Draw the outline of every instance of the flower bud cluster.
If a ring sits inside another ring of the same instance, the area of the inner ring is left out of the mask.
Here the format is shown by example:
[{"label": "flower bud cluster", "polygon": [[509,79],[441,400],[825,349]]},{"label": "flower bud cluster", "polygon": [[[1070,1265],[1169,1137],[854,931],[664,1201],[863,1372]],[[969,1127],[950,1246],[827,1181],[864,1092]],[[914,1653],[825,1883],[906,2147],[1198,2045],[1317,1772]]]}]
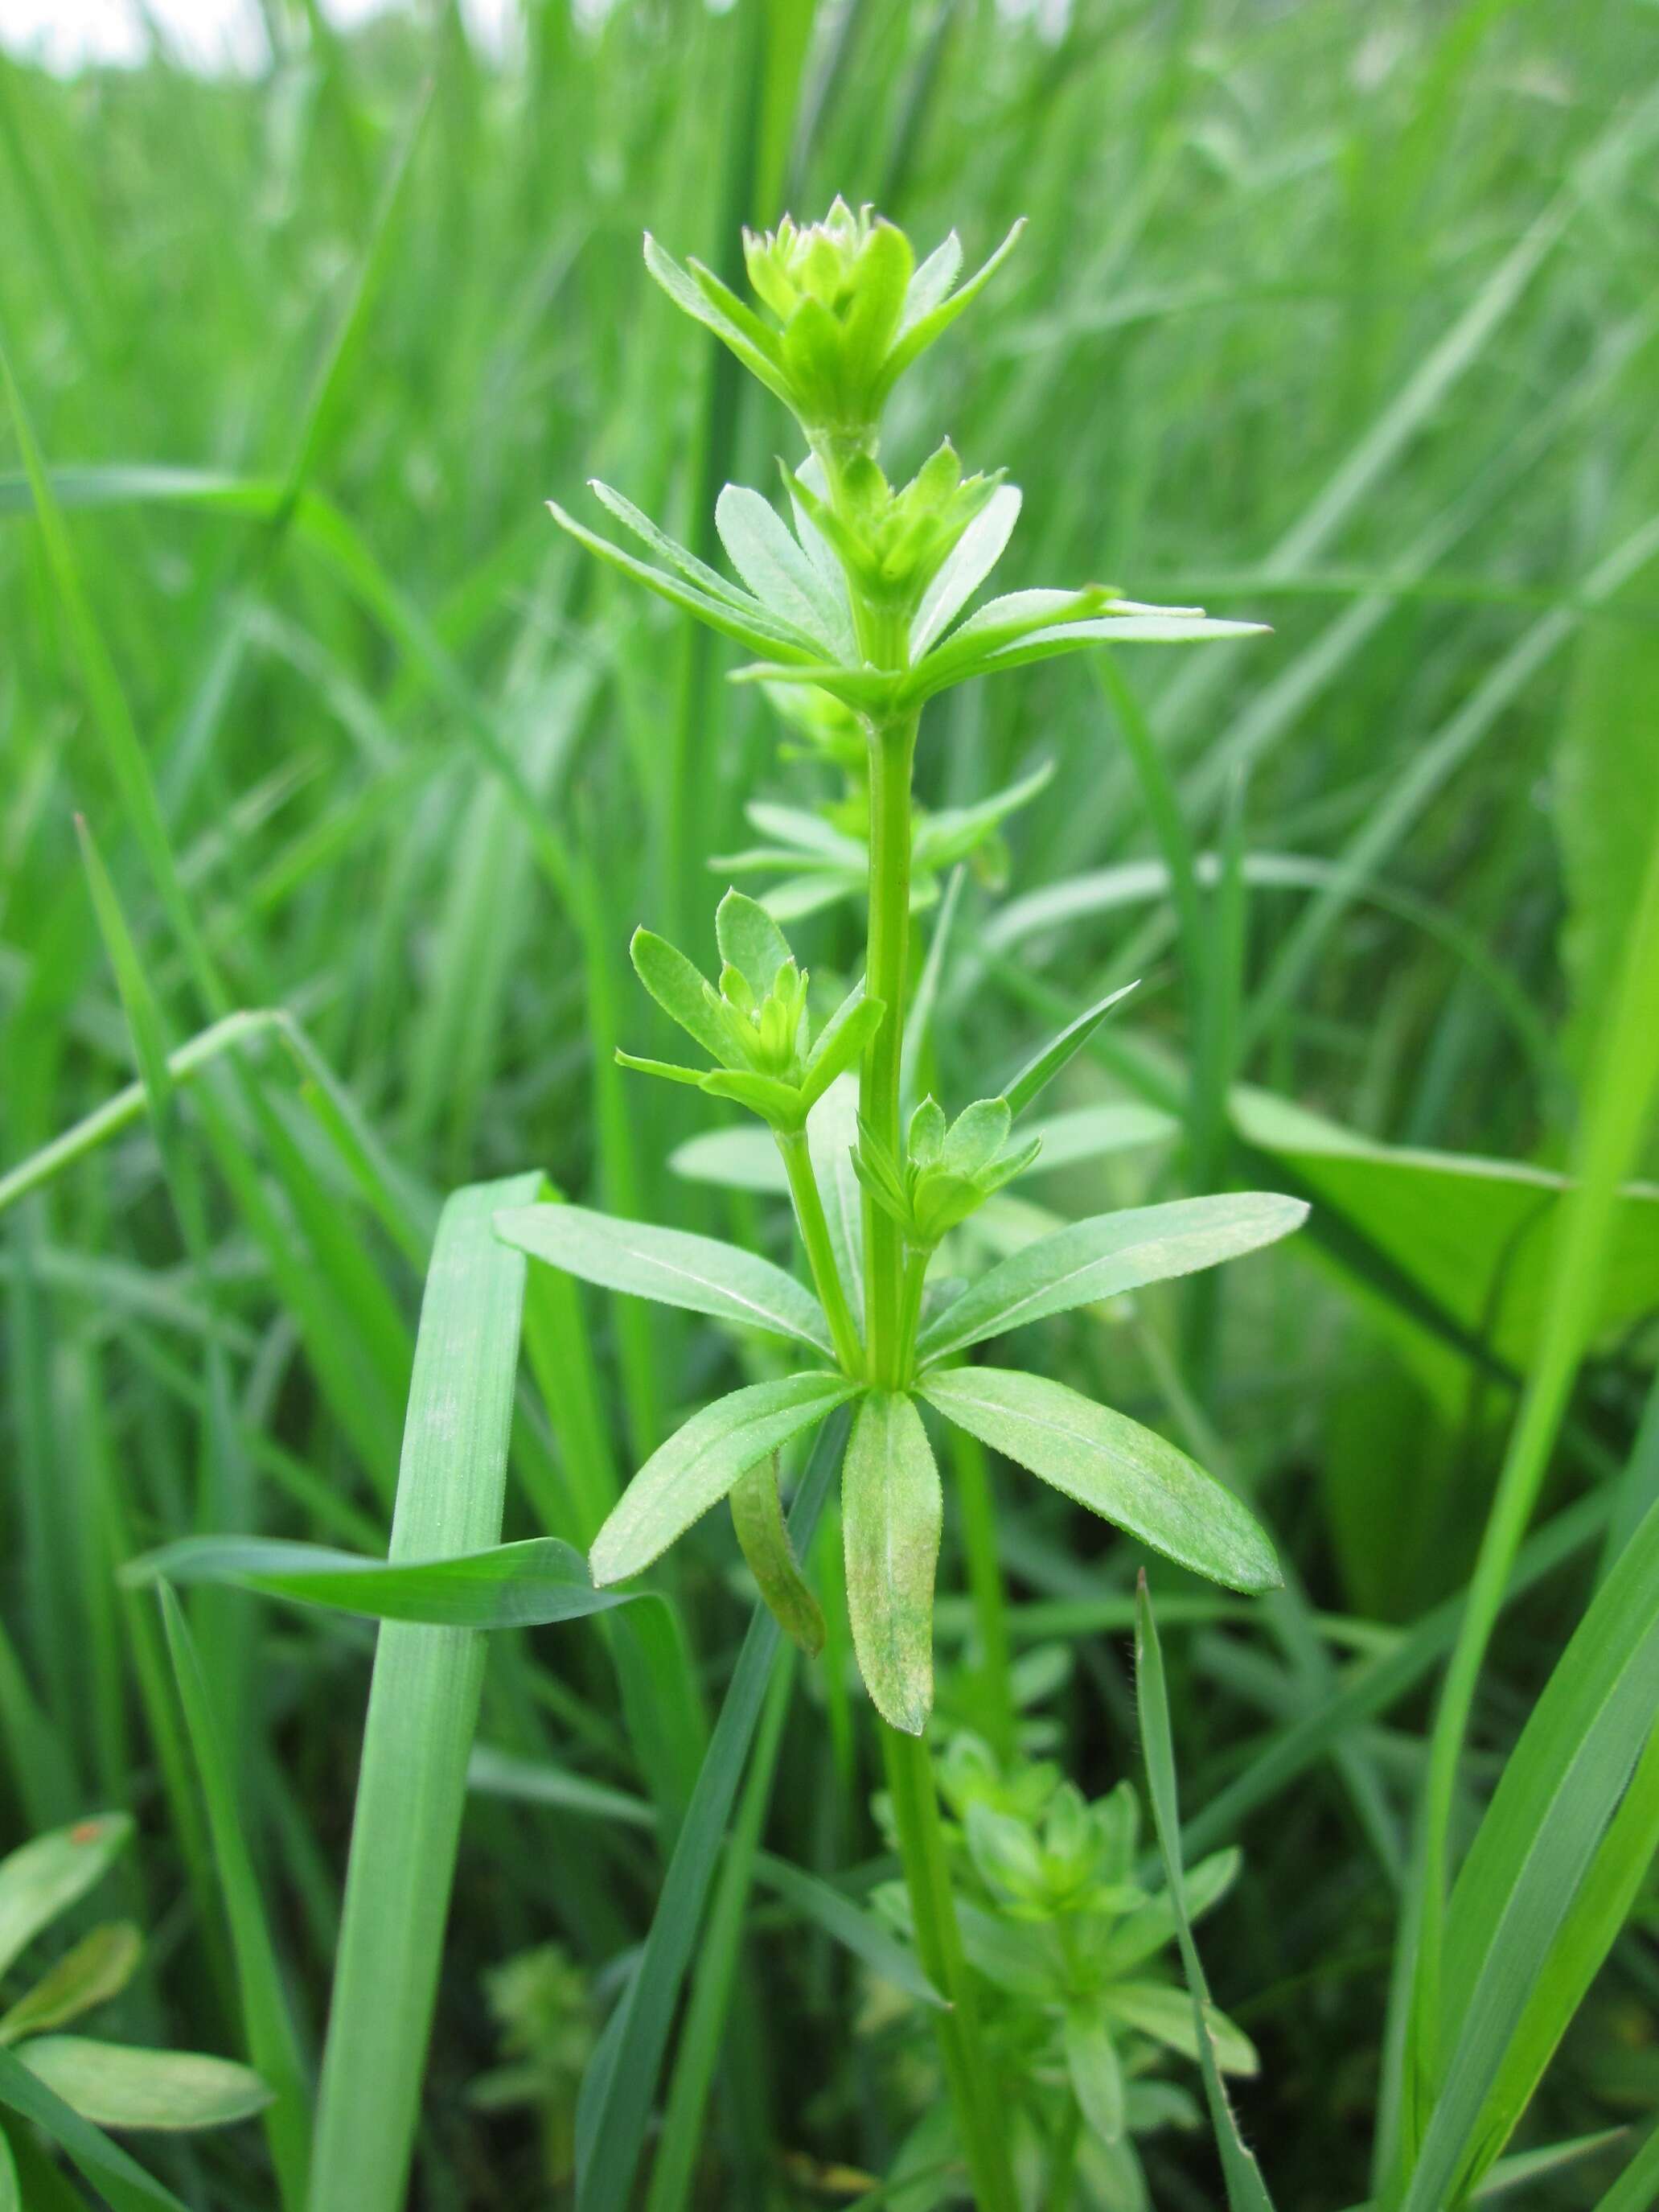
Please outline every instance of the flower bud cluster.
[{"label": "flower bud cluster", "polygon": [[637,974],[659,1006],[717,1063],[713,1069],[701,1070],[617,1052],[622,1065],[743,1103],[782,1135],[800,1132],[812,1106],[838,1075],[855,1063],[881,1018],[883,1006],[855,987],[812,1038],[807,1012],[808,975],[800,969],[781,928],[762,906],[733,889],[727,891],[716,914],[716,933],[722,963],[717,988],[684,954],[651,931],[637,929],[630,950]]},{"label": "flower bud cluster", "polygon": [[1003,1097],[975,1101],[951,1124],[932,1097],[923,1100],[911,1117],[902,1162],[862,1123],[854,1163],[860,1181],[877,1202],[897,1224],[911,1249],[927,1252],[1005,1184],[1030,1167],[1040,1149],[1040,1138],[1012,1149],[1008,1146],[1013,1113]]}]

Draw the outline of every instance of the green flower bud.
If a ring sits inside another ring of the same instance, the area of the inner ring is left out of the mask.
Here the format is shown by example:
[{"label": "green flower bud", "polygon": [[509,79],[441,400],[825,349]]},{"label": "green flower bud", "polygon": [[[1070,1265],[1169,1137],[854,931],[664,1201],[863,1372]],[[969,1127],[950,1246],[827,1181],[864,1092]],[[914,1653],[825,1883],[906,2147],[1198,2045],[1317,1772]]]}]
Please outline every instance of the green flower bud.
[{"label": "green flower bud", "polygon": [[959,458],[947,439],[903,488],[894,490],[872,458],[857,455],[842,471],[842,504],[837,510],[817,497],[811,484],[797,477],[790,488],[869,601],[905,617],[914,613],[933,580],[1002,481],[1002,472],[963,479]]},{"label": "green flower bud", "polygon": [[800,1130],[811,1109],[836,1077],[856,1061],[883,1016],[881,1001],[866,999],[860,982],[812,1037],[807,1011],[808,975],[799,969],[779,926],[761,905],[732,889],[720,902],[715,922],[722,963],[717,986],[709,982],[682,952],[646,929],[636,930],[630,950],[637,974],[658,1004],[717,1064],[707,1072],[618,1052],[620,1064],[745,1104],[782,1133]]},{"label": "green flower bud", "polygon": [[813,445],[830,447],[840,462],[873,451],[881,410],[896,380],[969,305],[1012,248],[1021,225],[967,283],[957,285],[963,254],[954,233],[919,267],[906,235],[866,206],[855,214],[838,198],[821,222],[802,225],[786,216],[772,233],[744,234],[749,283],[763,312],[757,313],[696,260],[682,266],[647,236],[645,254],[650,271],[681,308],[712,330],[755,376],[790,408]]},{"label": "green flower bud", "polygon": [[903,1164],[897,1163],[863,1125],[854,1159],[855,1172],[876,1200],[899,1224],[912,1249],[929,1251],[1003,1185],[1030,1165],[1040,1147],[1040,1139],[1011,1150],[1007,1147],[1012,1115],[1006,1099],[976,1101],[950,1126],[935,1100],[925,1099],[912,1115]]},{"label": "green flower bud", "polygon": [[802,427],[830,434],[856,451],[872,437],[884,394],[883,371],[902,316],[915,258],[905,234],[865,207],[856,215],[838,198],[822,222],[802,227],[786,216],[775,233],[744,234],[744,256],[751,288],[779,321],[778,355]]}]

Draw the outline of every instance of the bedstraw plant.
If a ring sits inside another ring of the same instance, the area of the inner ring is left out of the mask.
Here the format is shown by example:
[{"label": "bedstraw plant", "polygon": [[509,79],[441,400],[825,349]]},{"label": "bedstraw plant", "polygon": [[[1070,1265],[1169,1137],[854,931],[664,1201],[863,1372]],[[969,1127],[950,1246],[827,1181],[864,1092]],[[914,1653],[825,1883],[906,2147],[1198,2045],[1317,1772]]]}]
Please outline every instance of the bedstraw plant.
[{"label": "bedstraw plant", "polygon": [[[1012,592],[967,610],[1010,540],[1021,495],[999,472],[968,475],[947,440],[899,483],[881,465],[882,411],[898,380],[979,296],[1016,243],[1018,228],[967,282],[954,234],[919,264],[903,232],[876,214],[836,202],[823,221],[744,239],[751,304],[695,261],[682,266],[647,237],[647,266],[678,306],[712,331],[794,416],[808,453],[782,472],[787,520],[757,490],[727,485],[714,519],[739,583],[720,575],[607,485],[592,490],[650,559],[594,534],[556,504],[554,519],[592,552],[759,656],[736,679],[805,690],[853,716],[867,763],[867,933],[863,978],[820,1023],[811,1018],[808,979],[773,913],[733,889],[715,914],[718,977],[644,927],[631,944],[640,981],[709,1066],[620,1054],[626,1066],[738,1104],[767,1125],[780,1152],[812,1290],[766,1259],[717,1240],[548,1202],[499,1213],[496,1234],[532,1257],[604,1285],[766,1331],[803,1355],[793,1370],[744,1385],[699,1411],[641,1466],[592,1543],[589,1564],[601,1587],[635,1577],[722,1498],[763,1595],[784,1629],[810,1652],[823,1642],[823,1620],[791,1549],[778,1495],[778,1454],[845,1406],[851,1418],[840,1482],[848,1605],[857,1662],[878,1717],[892,1820],[920,1961],[950,2002],[936,2021],[956,2124],[980,2204],[999,2212],[1016,2201],[956,1910],[926,1730],[933,1699],[933,1603],[944,1502],[923,1407],[1013,1460],[1147,1547],[1234,1590],[1261,1593],[1281,1579],[1272,1542],[1238,1497],[1158,1434],[1040,1373],[970,1362],[973,1348],[1024,1324],[1252,1250],[1297,1227],[1305,1208],[1274,1194],[1230,1194],[1098,1215],[1037,1238],[964,1281],[931,1273],[945,1241],[1034,1159],[1021,1119],[1109,1012],[1109,1000],[1084,1012],[1007,1080],[956,1108],[904,1097],[915,842],[913,770],[925,707],[948,689],[1064,653],[1132,643],[1185,644],[1246,635],[1256,626],[1132,600],[1108,584]],[[837,1085],[857,1071],[856,1124],[836,1134]],[[848,1170],[857,1178],[858,1206],[838,1202]]]}]

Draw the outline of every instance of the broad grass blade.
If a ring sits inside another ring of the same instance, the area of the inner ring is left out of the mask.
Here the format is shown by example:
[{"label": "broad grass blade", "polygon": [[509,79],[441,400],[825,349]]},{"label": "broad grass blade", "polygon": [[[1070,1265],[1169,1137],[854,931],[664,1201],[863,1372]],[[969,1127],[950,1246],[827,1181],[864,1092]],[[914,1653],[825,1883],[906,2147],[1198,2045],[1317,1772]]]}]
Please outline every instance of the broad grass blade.
[{"label": "broad grass blade", "polygon": [[[482,1680],[484,1650],[474,1631],[393,1623],[380,1630],[369,1703],[334,1988],[321,2079],[310,2212],[399,2212],[404,2204]],[[501,1532],[526,1263],[492,1235],[495,1212],[532,1200],[541,1180],[533,1173],[457,1192],[441,1215],[422,1304],[390,1548],[394,1563],[464,1553],[495,1541]]]}]

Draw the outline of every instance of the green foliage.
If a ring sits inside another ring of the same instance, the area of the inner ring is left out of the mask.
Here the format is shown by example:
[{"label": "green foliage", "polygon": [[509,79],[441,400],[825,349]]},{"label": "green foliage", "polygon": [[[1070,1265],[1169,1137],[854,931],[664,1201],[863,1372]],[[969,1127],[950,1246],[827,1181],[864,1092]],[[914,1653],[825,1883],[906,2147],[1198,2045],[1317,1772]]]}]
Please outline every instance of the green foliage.
[{"label": "green foliage", "polygon": [[[727,1494],[762,1591],[795,1638],[815,1649],[821,1629],[787,1551],[769,1475],[740,1491],[746,1471],[850,1395],[868,1392],[854,1422],[844,1502],[852,1640],[874,1704],[890,1726],[920,1735],[933,1702],[930,1609],[943,1513],[936,1468],[909,1400],[927,1267],[940,1241],[1036,1161],[1041,1139],[1011,1142],[1012,1121],[1082,1047],[1119,994],[1109,994],[1025,1065],[1006,1096],[979,1099],[950,1122],[931,1096],[915,1108],[902,1141],[890,1119],[903,1033],[905,973],[886,999],[856,989],[811,1042],[804,976],[773,914],[732,889],[714,918],[722,965],[717,990],[675,946],[641,927],[631,941],[635,969],[660,1008],[721,1065],[711,1074],[619,1054],[626,1064],[730,1098],[760,1115],[781,1142],[806,1254],[829,1322],[770,1264],[705,1241],[550,1207],[500,1231],[538,1257],[609,1286],[783,1330],[837,1354],[845,1386],[817,1375],[751,1385],[699,1413],[642,1468],[593,1547],[595,1581],[609,1584],[645,1567],[711,1505]],[[589,547],[728,635],[772,633],[803,655],[828,651],[841,665],[802,659],[816,688],[859,713],[870,745],[869,964],[906,924],[919,840],[910,828],[910,758],[920,703],[954,682],[1089,641],[1235,634],[1242,627],[1129,604],[1107,590],[1010,594],[947,630],[1006,544],[1018,507],[991,478],[963,479],[948,441],[902,489],[891,487],[875,460],[880,411],[893,378],[985,282],[995,261],[944,306],[960,256],[953,240],[919,271],[903,234],[866,210],[855,218],[839,199],[822,224],[744,240],[750,283],[783,325],[775,337],[701,264],[683,270],[647,238],[647,264],[679,306],[709,326],[796,416],[813,447],[809,465],[787,483],[796,536],[757,494],[726,485],[714,520],[747,598],[607,490],[611,512],[673,565],[678,582],[576,532]],[[1249,1514],[1181,1454],[1137,1425],[1030,1377],[1022,1401],[987,1407],[948,1376],[928,1395],[975,1433],[1195,1570],[1252,1590],[1279,1580],[1271,1547]],[[1011,1283],[994,1276],[941,1350],[1134,1284],[1212,1264],[1297,1225],[1305,1208],[1269,1200],[1222,1205],[1222,1220],[1177,1221],[1115,1275],[1098,1263],[1135,1234],[1094,1224],[1024,1256]],[[860,1342],[804,1133],[813,1106],[855,1060],[862,1060],[855,1172],[866,1189],[866,1329]],[[901,771],[878,836],[873,794]],[[952,849],[936,823],[934,861]]]},{"label": "green foliage", "polygon": [[[235,2062],[194,2052],[149,2050],[61,2031],[119,1997],[139,1969],[145,1946],[138,1928],[125,1921],[97,1924],[64,1951],[0,2010],[0,2104],[40,2125],[89,2176],[112,2178],[114,2203],[178,2203],[99,2133],[104,2128],[169,2132],[217,2129],[246,2119],[270,2105],[273,2092],[254,2070]],[[5,1972],[106,1876],[133,1838],[133,1822],[119,1814],[87,1818],[21,1845],[0,1862],[0,1974]],[[9,2146],[0,2134],[0,2203],[23,2204]]]},{"label": "green foliage", "polygon": [[589,1551],[595,1583],[604,1587],[643,1571],[697,1518],[728,1494],[744,1473],[793,1437],[811,1430],[855,1394],[855,1386],[842,1376],[812,1370],[736,1390],[700,1412],[663,1445],[636,1474]]},{"label": "green foliage", "polygon": [[[390,1620],[378,1632],[333,1991],[319,2086],[311,2203],[313,2212],[394,2207],[404,2197],[465,1788],[465,1773],[482,1691],[484,1650],[473,1628]],[[465,1555],[500,1535],[526,1263],[490,1234],[495,1212],[532,1198],[541,1179],[534,1174],[461,1190],[448,1200],[438,1229],[416,1348],[390,1549],[393,1565]]]},{"label": "green foliage", "polygon": [[933,1704],[933,1610],[934,1580],[943,1522],[943,1501],[938,1470],[915,1402],[904,1394],[871,1391],[861,1400],[854,1425],[843,1473],[842,1508],[848,1602],[854,1650],[872,1702],[888,1725],[920,1736]]},{"label": "green foliage", "polygon": [[[1198,2112],[1186,2089],[1163,2076],[1170,2057],[1198,2056],[1190,2005],[1178,1984],[1164,1978],[1178,1921],[1170,1891],[1143,1888],[1138,1867],[1139,1804],[1127,1782],[1091,1803],[1048,1763],[1018,1756],[1001,1762],[981,1739],[964,1731],[945,1741],[933,1757],[939,1787],[951,1816],[945,1829],[950,1876],[966,1954],[980,1994],[1000,2119],[1015,2146],[1016,2166],[1042,2202],[1107,2207],[1149,2202],[1134,2138],[1198,2125]],[[1185,1914],[1194,1920],[1220,1902],[1240,1871],[1237,1850],[1206,1859],[1184,1879]],[[1212,2008],[1207,2020],[1224,2069],[1252,2075],[1259,2063],[1247,2037]],[[901,1931],[911,1930],[910,1904],[901,1885],[878,1890],[876,1901]]]},{"label": "green foliage", "polygon": [[[934,1774],[867,1711],[850,1612],[840,1443],[870,1404],[936,1456],[941,1529],[909,1692],[930,1681],[935,1747],[957,1729],[1074,1778],[1086,1799],[1129,1770],[1138,1733],[1118,1644],[1145,1545],[934,1413],[918,1385],[969,1360],[1031,1368],[1201,1463],[1271,1533],[1284,1589],[1245,1599],[1161,1563],[1154,1571],[1188,1862],[1243,1844],[1235,1901],[1197,1930],[1264,2063],[1231,2090],[1283,2204],[1381,2207],[1425,2124],[1481,2201],[1571,2212],[1651,2196],[1657,2017],[1643,1863],[1656,1789],[1588,1709],[1536,1735],[1571,1644],[1581,1679],[1626,1657],[1614,1615],[1574,1639],[1655,1495],[1652,1121],[1639,1060],[1654,1030],[1626,983],[1652,840],[1655,54],[1650,10],[1399,1],[1358,35],[1316,9],[572,7],[525,0],[496,49],[477,9],[383,11],[361,27],[287,0],[255,10],[270,53],[204,76],[165,25],[132,66],[59,73],[0,56],[0,1856],[92,1808],[136,1818],[143,1850],[45,1927],[0,1997],[27,2031],[245,2058],[276,2094],[255,2125],[135,2136],[125,2151],[0,2050],[0,2203],[298,2207],[304,2203],[362,1698],[377,1615],[386,1639],[493,1632],[407,2195],[514,2212],[552,2188],[539,2112],[487,2115],[463,2088],[500,2062],[490,1968],[546,1940],[616,2028],[586,2068],[586,2200],[684,2212],[702,2203],[1017,2202],[1060,2212],[1042,2160],[999,2172],[999,1999],[954,1954],[929,1841]],[[538,1260],[497,1530],[386,1561],[417,1317],[444,1193],[544,1164],[592,1222],[673,1225],[792,1283],[807,1339],[606,1286]],[[688,1417],[744,1388],[819,1368],[860,1395],[740,1474],[649,1571],[650,1601],[594,1592],[581,1560],[624,1488]],[[903,1190],[909,1118],[1007,1102],[1006,1152],[1041,1148],[914,1265],[852,1166],[864,1119]],[[1140,1217],[1261,1190],[1312,1204],[1245,1266],[1115,1279]],[[1127,1224],[1083,1301],[946,1347],[1025,1254]],[[633,976],[636,918],[720,1000],[717,1048],[688,1039]],[[1222,2202],[1211,2126],[1133,2136],[1153,2203]],[[869,1904],[894,1870],[867,1808],[890,1761],[920,1951]],[[1018,248],[958,322],[890,378],[913,321],[963,303],[963,280],[1025,212]],[[1131,653],[1201,603],[1274,627],[1201,653]],[[706,316],[720,313],[801,406],[870,416],[880,439],[796,427]],[[750,282],[783,208],[822,210],[841,190],[829,251],[786,232],[772,299]],[[690,322],[639,266],[640,232],[702,257]],[[706,910],[729,882],[787,933],[755,939],[757,981]],[[805,1060],[841,1004],[872,1009],[803,1121]],[[1076,2084],[1110,2127],[1101,2022],[1073,2025]],[[1474,2036],[1462,1988],[1471,1936],[1502,1966]],[[866,726],[938,683],[913,750]],[[866,1966],[912,1990],[854,2041]],[[1550,1849],[1583,1850],[1577,1797],[1611,1809],[1582,1881]],[[167,1554],[177,1595],[122,1583],[123,1562]],[[605,563],[549,526],[539,499],[574,508]],[[1046,2110],[1098,2142],[1055,2064]],[[1049,1090],[1024,1100],[1024,1072],[1072,1032]]]},{"label": "green foliage", "polygon": [[1277,1587],[1283,1577],[1271,1542],[1255,1517],[1234,1495],[1157,1433],[1048,1378],[989,1366],[929,1371],[921,1384],[922,1395],[951,1420],[1168,1558],[1229,1587],[1255,1593]]},{"label": "green foliage", "polygon": [[588,1580],[580,1554],[556,1539],[534,1539],[429,1561],[385,1561],[280,1539],[186,1538],[128,1564],[121,1577],[129,1586],[223,1584],[367,1618],[480,1629],[546,1625],[602,1612],[625,1601],[595,1591]]},{"label": "green foliage", "polygon": [[593,2004],[588,1978],[558,1942],[549,1942],[523,1952],[489,1970],[485,1978],[486,1997],[497,2029],[500,2062],[468,2084],[467,2100],[477,2110],[489,2113],[528,2109],[537,2116],[540,2133],[542,2179],[551,2186],[565,2185],[574,2172],[575,2097],[595,2042]]},{"label": "green foliage", "polygon": [[637,974],[659,1006],[721,1065],[715,1072],[701,1073],[617,1052],[621,1065],[696,1086],[712,1096],[731,1099],[757,1113],[781,1136],[803,1132],[811,1110],[837,1078],[856,1062],[882,1017],[884,1007],[856,986],[811,1040],[806,1016],[806,976],[798,970],[778,923],[757,903],[731,889],[721,902],[715,922],[723,963],[717,992],[681,953],[642,927],[635,932],[630,949]]},{"label": "green foliage", "polygon": [[771,329],[696,259],[684,270],[647,237],[647,265],[678,307],[714,331],[747,368],[789,407],[809,437],[821,434],[853,455],[872,445],[880,413],[898,377],[936,340],[983,287],[1017,240],[1019,225],[974,276],[957,286],[963,252],[953,233],[919,268],[904,234],[866,207],[856,215],[838,198],[822,222],[799,226],[787,216],[775,232],[744,234],[744,256],[750,284],[778,326]]}]

